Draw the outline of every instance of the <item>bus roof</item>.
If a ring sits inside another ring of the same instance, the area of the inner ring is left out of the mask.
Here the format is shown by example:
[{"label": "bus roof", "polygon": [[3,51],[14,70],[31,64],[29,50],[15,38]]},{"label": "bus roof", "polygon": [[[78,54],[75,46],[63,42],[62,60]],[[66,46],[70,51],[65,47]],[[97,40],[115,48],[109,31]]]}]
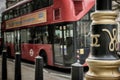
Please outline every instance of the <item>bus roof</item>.
[{"label": "bus roof", "polygon": [[31,1],[33,0],[23,0],[10,7],[4,10],[3,12],[6,12],[13,8],[17,7],[18,6],[26,3]]}]

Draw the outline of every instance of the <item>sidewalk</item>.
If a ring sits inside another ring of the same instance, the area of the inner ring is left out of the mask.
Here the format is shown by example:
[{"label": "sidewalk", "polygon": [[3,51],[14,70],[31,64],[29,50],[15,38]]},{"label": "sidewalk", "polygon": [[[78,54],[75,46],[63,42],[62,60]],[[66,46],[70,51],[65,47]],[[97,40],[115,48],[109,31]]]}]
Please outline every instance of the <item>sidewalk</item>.
[{"label": "sidewalk", "polygon": [[[21,70],[22,74],[22,80],[35,80],[35,69],[24,65],[21,65],[21,68],[22,72]],[[8,60],[7,61],[7,69],[8,73],[6,74],[8,74],[7,78],[9,79],[7,80],[14,80],[14,73],[15,71],[14,66],[15,64],[13,60],[13,62]],[[47,73],[49,72],[44,71],[44,80],[70,80],[70,79],[58,76]],[[2,71],[2,69],[1,71],[2,67],[2,59],[0,55],[0,80],[3,80],[1,79]]]}]

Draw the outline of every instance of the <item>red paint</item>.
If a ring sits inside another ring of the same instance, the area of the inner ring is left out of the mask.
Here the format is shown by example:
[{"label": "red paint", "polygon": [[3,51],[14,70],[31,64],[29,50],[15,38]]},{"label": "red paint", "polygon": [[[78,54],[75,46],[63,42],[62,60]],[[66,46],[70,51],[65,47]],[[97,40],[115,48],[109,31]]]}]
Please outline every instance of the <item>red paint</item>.
[{"label": "red paint", "polygon": [[[6,43],[6,47],[8,51],[9,55],[10,53],[12,57],[15,57],[15,47],[13,43]],[[9,48],[9,49],[8,50],[8,48]],[[10,51],[9,52],[9,50],[10,50]]]},{"label": "red paint", "polygon": [[[53,60],[52,47],[50,44],[29,44],[25,43],[21,45],[22,54],[22,58],[30,61],[35,61],[35,57],[38,56],[41,50],[44,50],[46,53],[48,61],[48,65],[53,65]],[[30,50],[34,51],[33,52],[33,56],[30,55]]]}]

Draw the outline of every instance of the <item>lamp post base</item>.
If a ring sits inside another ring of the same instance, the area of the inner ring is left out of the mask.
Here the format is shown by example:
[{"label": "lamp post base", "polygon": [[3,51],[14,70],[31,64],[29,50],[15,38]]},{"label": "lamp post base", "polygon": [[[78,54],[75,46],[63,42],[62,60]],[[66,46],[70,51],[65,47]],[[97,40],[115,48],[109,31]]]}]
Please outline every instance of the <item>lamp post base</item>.
[{"label": "lamp post base", "polygon": [[86,73],[85,78],[87,80],[120,80],[120,71],[119,73],[120,60],[97,60],[87,59],[87,62],[89,66],[89,71]]}]

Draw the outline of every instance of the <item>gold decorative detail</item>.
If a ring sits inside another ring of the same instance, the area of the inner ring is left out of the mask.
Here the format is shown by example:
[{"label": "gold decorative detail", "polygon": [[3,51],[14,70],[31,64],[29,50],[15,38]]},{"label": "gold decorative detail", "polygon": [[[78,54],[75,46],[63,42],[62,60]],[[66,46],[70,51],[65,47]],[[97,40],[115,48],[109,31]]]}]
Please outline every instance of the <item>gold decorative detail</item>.
[{"label": "gold decorative detail", "polygon": [[117,22],[115,20],[117,16],[117,13],[112,11],[97,11],[93,13],[92,12],[91,17],[93,21],[92,24],[117,24]]},{"label": "gold decorative detail", "polygon": [[87,59],[87,62],[89,66],[89,71],[87,72],[85,78],[86,76],[86,80],[120,80],[120,73],[118,69],[119,69],[120,64],[120,60],[110,60],[112,61],[108,60],[95,60]]},{"label": "gold decorative detail", "polygon": [[[100,37],[100,35],[99,34],[93,35],[94,34],[91,35],[92,41],[91,46],[94,47],[100,47],[100,44],[98,44],[98,37]],[[94,41],[95,39],[95,43]]]},{"label": "gold decorative detail", "polygon": [[118,42],[117,37],[117,30],[115,29],[113,29],[112,34],[113,32],[113,36],[108,29],[103,29],[101,30],[107,32],[111,40],[109,44],[109,50],[112,51],[116,50],[117,48],[117,40]]}]

